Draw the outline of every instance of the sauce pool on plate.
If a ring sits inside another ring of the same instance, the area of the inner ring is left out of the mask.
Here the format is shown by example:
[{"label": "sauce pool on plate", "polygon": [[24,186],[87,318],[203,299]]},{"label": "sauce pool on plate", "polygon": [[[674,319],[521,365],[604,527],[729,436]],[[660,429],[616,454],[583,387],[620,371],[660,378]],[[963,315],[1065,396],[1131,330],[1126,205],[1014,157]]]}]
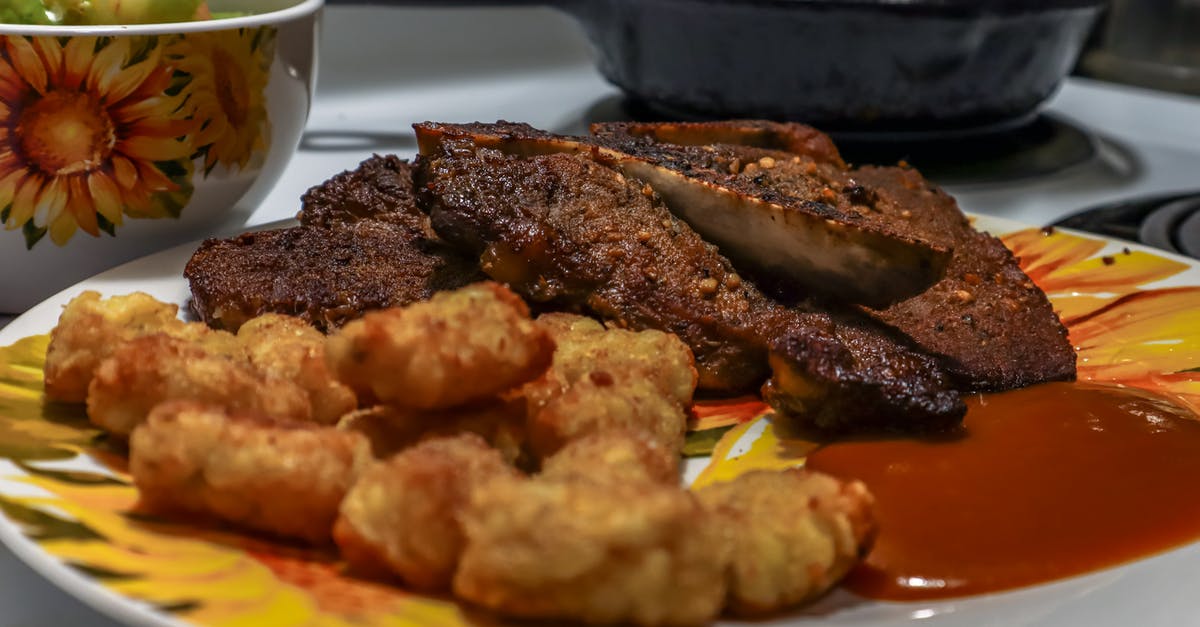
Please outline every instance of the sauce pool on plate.
[{"label": "sauce pool on plate", "polygon": [[1187,410],[1138,390],[1082,384],[1056,383],[970,399],[962,433],[932,440],[903,439],[841,442],[824,447],[809,457],[809,468],[863,480],[876,497],[880,534],[872,551],[845,583],[850,590],[871,598],[897,600],[943,598],[998,591],[1075,575],[1125,562],[1200,539],[1200,499],[1194,496],[1200,481],[1200,421]]}]

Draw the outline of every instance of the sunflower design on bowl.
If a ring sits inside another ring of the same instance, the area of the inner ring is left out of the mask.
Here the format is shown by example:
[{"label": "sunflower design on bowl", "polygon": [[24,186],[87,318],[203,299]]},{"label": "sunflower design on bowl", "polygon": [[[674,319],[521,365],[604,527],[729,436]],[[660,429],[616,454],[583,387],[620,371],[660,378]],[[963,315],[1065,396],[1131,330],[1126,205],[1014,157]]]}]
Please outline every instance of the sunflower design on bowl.
[{"label": "sunflower design on bowl", "polygon": [[84,36],[59,37],[12,35],[0,37],[0,221],[8,231],[20,229],[30,250],[48,235],[51,242],[63,247],[80,229],[92,236],[114,235],[126,217],[140,219],[178,218],[192,197],[195,176],[219,176],[218,168],[235,171],[262,167],[271,131],[264,94],[275,49],[274,27],[252,29],[122,37]]}]

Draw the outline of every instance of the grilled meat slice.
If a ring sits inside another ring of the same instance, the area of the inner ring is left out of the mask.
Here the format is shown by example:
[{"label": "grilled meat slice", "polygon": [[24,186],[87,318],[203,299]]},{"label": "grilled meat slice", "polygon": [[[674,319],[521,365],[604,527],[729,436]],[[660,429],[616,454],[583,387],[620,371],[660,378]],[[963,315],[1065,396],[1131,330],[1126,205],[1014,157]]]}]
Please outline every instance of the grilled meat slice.
[{"label": "grilled meat slice", "polygon": [[460,287],[479,279],[478,267],[436,241],[414,236],[409,230],[386,222],[366,220],[354,223],[332,225],[327,228],[303,226],[244,234],[230,239],[211,239],[204,242],[189,260],[184,273],[191,287],[191,309],[210,326],[235,331],[249,319],[269,311],[299,316],[325,332],[370,310],[407,304],[428,299],[437,291]]},{"label": "grilled meat slice", "polygon": [[[738,264],[785,277],[813,293],[832,295],[835,299],[879,307],[919,293],[940,278],[951,251],[857,210],[852,191],[820,185],[816,200],[763,185],[757,178],[744,176],[743,162],[734,152],[718,156],[711,147],[673,145],[619,133],[590,137],[570,137],[541,132],[527,125],[501,122],[493,124],[419,124],[418,140],[423,154],[444,138],[469,138],[479,146],[494,147],[513,154],[530,155],[566,152],[583,153],[630,176],[647,182],[661,195],[669,208]],[[834,149],[811,136],[783,145],[804,147],[824,159],[839,160]],[[797,158],[796,167],[816,167],[816,160],[774,150],[785,159]]]},{"label": "grilled meat slice", "polygon": [[367,220],[377,220],[393,224],[426,236],[432,236],[426,215],[417,208],[414,196],[411,164],[395,156],[375,155],[361,163],[356,169],[343,172],[310,189],[301,197],[302,209],[298,217],[302,225],[326,228],[336,224],[345,224]]},{"label": "grilled meat slice", "polygon": [[1076,354],[1066,331],[1045,294],[1022,271],[1016,259],[998,238],[975,230],[952,198],[927,182],[913,169],[865,167],[852,171],[856,182],[873,190],[884,212],[891,214],[910,208],[912,225],[953,246],[955,251],[944,278],[924,293],[871,313],[879,320],[901,331],[925,350],[944,357],[943,364],[965,389],[993,391],[1018,388],[1041,382],[1074,380],[1076,371]]},{"label": "grilled meat slice", "polygon": [[782,344],[772,357],[780,362],[771,397],[781,409],[803,410],[797,417],[807,425],[828,429],[872,428],[935,429],[957,424],[965,409],[933,358],[913,352],[856,312],[827,313],[783,308],[736,273],[731,264],[684,223],[673,216],[650,188],[582,155],[554,154],[519,158],[443,136],[425,144],[418,180],[436,232],[447,241],[480,256],[483,270],[531,300],[561,309],[590,313],[619,326],[636,329],[653,328],[678,334],[695,353],[700,389],[727,393],[748,390],[767,377],[767,356],[774,338],[802,337],[801,343]]},{"label": "grilled meat slice", "polygon": [[305,193],[298,227],[249,233],[230,239],[204,241],[184,269],[192,291],[191,309],[210,326],[236,331],[247,319],[269,312],[297,315],[323,331],[337,327],[371,309],[403,305],[428,299],[437,291],[457,288],[483,277],[475,264],[435,238],[427,217],[415,204],[411,164],[392,156],[375,156],[362,162],[358,168],[337,175]]},{"label": "grilled meat slice", "polygon": [[734,121],[730,122],[605,124],[593,126],[593,131],[611,139],[622,135],[692,145],[717,143],[699,154],[704,168],[738,170],[738,178],[749,179],[789,197],[816,199],[826,196],[826,189],[843,190],[837,198],[838,210],[861,212],[865,219],[892,223],[898,231],[954,251],[942,279],[923,293],[869,313],[902,333],[923,349],[944,358],[943,364],[962,388],[982,391],[1010,389],[1044,381],[1069,380],[1075,376],[1075,355],[1064,328],[1044,294],[1022,272],[1016,260],[998,239],[976,231],[952,198],[911,169],[896,167],[847,168],[830,145],[813,138],[810,127],[793,124]]}]

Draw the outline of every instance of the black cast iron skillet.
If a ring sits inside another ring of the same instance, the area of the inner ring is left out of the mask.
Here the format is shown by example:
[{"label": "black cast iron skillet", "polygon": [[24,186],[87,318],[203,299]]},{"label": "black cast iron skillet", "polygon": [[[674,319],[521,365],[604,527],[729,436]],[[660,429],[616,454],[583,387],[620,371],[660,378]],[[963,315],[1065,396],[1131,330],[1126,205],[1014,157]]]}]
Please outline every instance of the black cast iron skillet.
[{"label": "black cast iron skillet", "polygon": [[989,130],[1028,121],[1071,69],[1105,0],[594,0],[496,1],[330,0],[331,4],[370,3],[415,6],[548,5],[577,17],[596,48],[600,72],[629,95],[669,118],[747,117],[803,121],[828,131],[913,134]]}]

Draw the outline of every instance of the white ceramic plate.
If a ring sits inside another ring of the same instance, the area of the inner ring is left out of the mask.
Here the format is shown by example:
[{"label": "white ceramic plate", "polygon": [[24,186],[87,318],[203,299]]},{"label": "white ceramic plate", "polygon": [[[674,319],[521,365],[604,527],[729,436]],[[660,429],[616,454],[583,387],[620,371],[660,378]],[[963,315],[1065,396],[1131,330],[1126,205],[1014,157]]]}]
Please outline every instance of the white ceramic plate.
[{"label": "white ceramic plate", "polygon": [[[86,288],[112,295],[140,290],[166,301],[185,303],[189,293],[180,273],[195,245],[185,245],[108,271],[52,297],[0,330],[0,447],[0,537],[18,557],[72,595],[117,620],[149,625],[214,624],[318,624],[463,625],[471,622],[451,601],[415,597],[389,587],[342,578],[332,557],[315,551],[287,549],[240,535],[147,521],[124,515],[135,496],[116,459],[96,445],[80,410],[44,409],[40,397],[40,352],[63,304]],[[1200,361],[1200,264],[1137,246],[1064,232],[1048,236],[1018,224],[979,217],[978,227],[1001,235],[1022,258],[1028,274],[1045,287],[1067,320],[1106,306],[1112,320],[1129,322],[1153,312],[1166,320],[1151,333],[1136,325],[1109,324],[1101,340],[1109,346],[1120,342],[1125,360],[1139,349],[1173,342],[1174,350],[1146,359],[1147,373],[1193,371],[1172,389],[1155,389],[1200,408]],[[913,621],[938,625],[1032,625],[1051,626],[1138,625],[1142,627],[1200,624],[1200,597],[1195,593],[1194,576],[1200,569],[1200,542],[1146,559],[1084,576],[1004,593],[934,602],[886,603],[860,599],[840,590],[801,612],[776,618],[766,624],[811,625],[897,625]],[[1107,380],[1103,362],[1081,359],[1080,379]],[[692,463],[690,477],[707,462]],[[1116,380],[1133,386],[1141,381]]]}]

